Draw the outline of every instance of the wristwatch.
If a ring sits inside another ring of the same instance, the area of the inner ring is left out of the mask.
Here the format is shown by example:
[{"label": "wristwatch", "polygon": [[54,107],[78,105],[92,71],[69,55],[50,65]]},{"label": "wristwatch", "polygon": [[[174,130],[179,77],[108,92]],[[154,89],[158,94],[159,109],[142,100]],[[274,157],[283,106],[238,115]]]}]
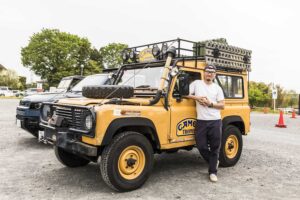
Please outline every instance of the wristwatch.
[{"label": "wristwatch", "polygon": [[213,108],[213,103],[211,101],[211,104],[207,107]]}]

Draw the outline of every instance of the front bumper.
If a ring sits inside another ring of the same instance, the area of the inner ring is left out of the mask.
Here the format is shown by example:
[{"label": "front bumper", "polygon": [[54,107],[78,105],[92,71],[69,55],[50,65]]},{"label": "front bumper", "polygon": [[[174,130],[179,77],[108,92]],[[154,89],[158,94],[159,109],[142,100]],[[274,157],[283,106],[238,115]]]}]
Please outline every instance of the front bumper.
[{"label": "front bumper", "polygon": [[44,129],[44,133],[43,142],[52,144],[65,150],[73,153],[74,154],[80,154],[86,156],[97,156],[97,147],[86,144],[80,141],[82,136],[78,134],[67,129],[61,129],[57,128],[41,123],[40,122],[40,126]]},{"label": "front bumper", "polygon": [[40,115],[40,110],[38,109],[31,109],[27,107],[23,106],[17,106],[16,113],[16,118],[24,123],[22,128],[29,129],[39,129]]}]

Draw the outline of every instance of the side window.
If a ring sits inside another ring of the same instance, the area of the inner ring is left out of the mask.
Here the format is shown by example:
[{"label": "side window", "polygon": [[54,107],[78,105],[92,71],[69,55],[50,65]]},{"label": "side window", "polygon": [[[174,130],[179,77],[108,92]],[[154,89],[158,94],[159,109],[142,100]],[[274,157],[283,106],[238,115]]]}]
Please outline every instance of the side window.
[{"label": "side window", "polygon": [[[183,76],[188,77],[188,80],[189,84],[196,80],[201,80],[201,76],[200,72],[181,71],[180,70],[179,76],[178,74],[177,78],[173,92],[173,97],[177,97],[180,96],[179,91],[179,87],[183,85],[181,84],[180,83],[180,75],[181,77]],[[188,84],[187,88],[189,86]]]},{"label": "side window", "polygon": [[243,85],[243,81],[242,77],[237,76],[221,75],[217,75],[217,82],[221,87],[223,90],[225,98],[243,98],[244,96]]}]

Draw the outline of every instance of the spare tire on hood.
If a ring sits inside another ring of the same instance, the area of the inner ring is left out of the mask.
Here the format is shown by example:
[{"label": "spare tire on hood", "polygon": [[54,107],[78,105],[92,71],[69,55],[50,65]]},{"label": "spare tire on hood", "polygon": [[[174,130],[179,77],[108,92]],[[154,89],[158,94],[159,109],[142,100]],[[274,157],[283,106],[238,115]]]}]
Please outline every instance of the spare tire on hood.
[{"label": "spare tire on hood", "polygon": [[90,98],[98,98],[102,99],[107,98],[107,99],[114,98],[129,98],[133,97],[134,93],[134,89],[132,86],[120,85],[104,85],[100,86],[97,85],[93,86],[87,86],[83,87],[82,91],[82,95],[85,97]]}]

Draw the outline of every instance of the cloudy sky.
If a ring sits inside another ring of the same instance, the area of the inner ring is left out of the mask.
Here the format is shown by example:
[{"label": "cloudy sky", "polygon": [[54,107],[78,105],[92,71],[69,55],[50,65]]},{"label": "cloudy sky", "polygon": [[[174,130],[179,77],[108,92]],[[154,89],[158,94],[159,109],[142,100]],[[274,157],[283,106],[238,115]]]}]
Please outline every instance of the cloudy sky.
[{"label": "cloudy sky", "polygon": [[60,30],[88,38],[94,47],[98,48],[112,42],[119,42],[126,43],[131,46],[171,39],[180,38],[196,41],[224,37],[232,45],[252,50],[252,71],[249,79],[256,81],[262,81],[266,83],[274,82],[283,86],[287,89],[293,89],[300,93],[300,39],[300,1],[292,0],[281,1],[277,0],[254,0],[250,1],[236,0],[197,0],[193,1],[185,0],[111,0],[107,1],[91,0],[0,0],[0,63],[6,67],[16,70],[19,75],[25,75],[31,80],[30,71],[22,66],[20,59],[20,53],[21,47],[27,46],[30,36],[34,33],[40,32],[42,28],[56,28]]}]

